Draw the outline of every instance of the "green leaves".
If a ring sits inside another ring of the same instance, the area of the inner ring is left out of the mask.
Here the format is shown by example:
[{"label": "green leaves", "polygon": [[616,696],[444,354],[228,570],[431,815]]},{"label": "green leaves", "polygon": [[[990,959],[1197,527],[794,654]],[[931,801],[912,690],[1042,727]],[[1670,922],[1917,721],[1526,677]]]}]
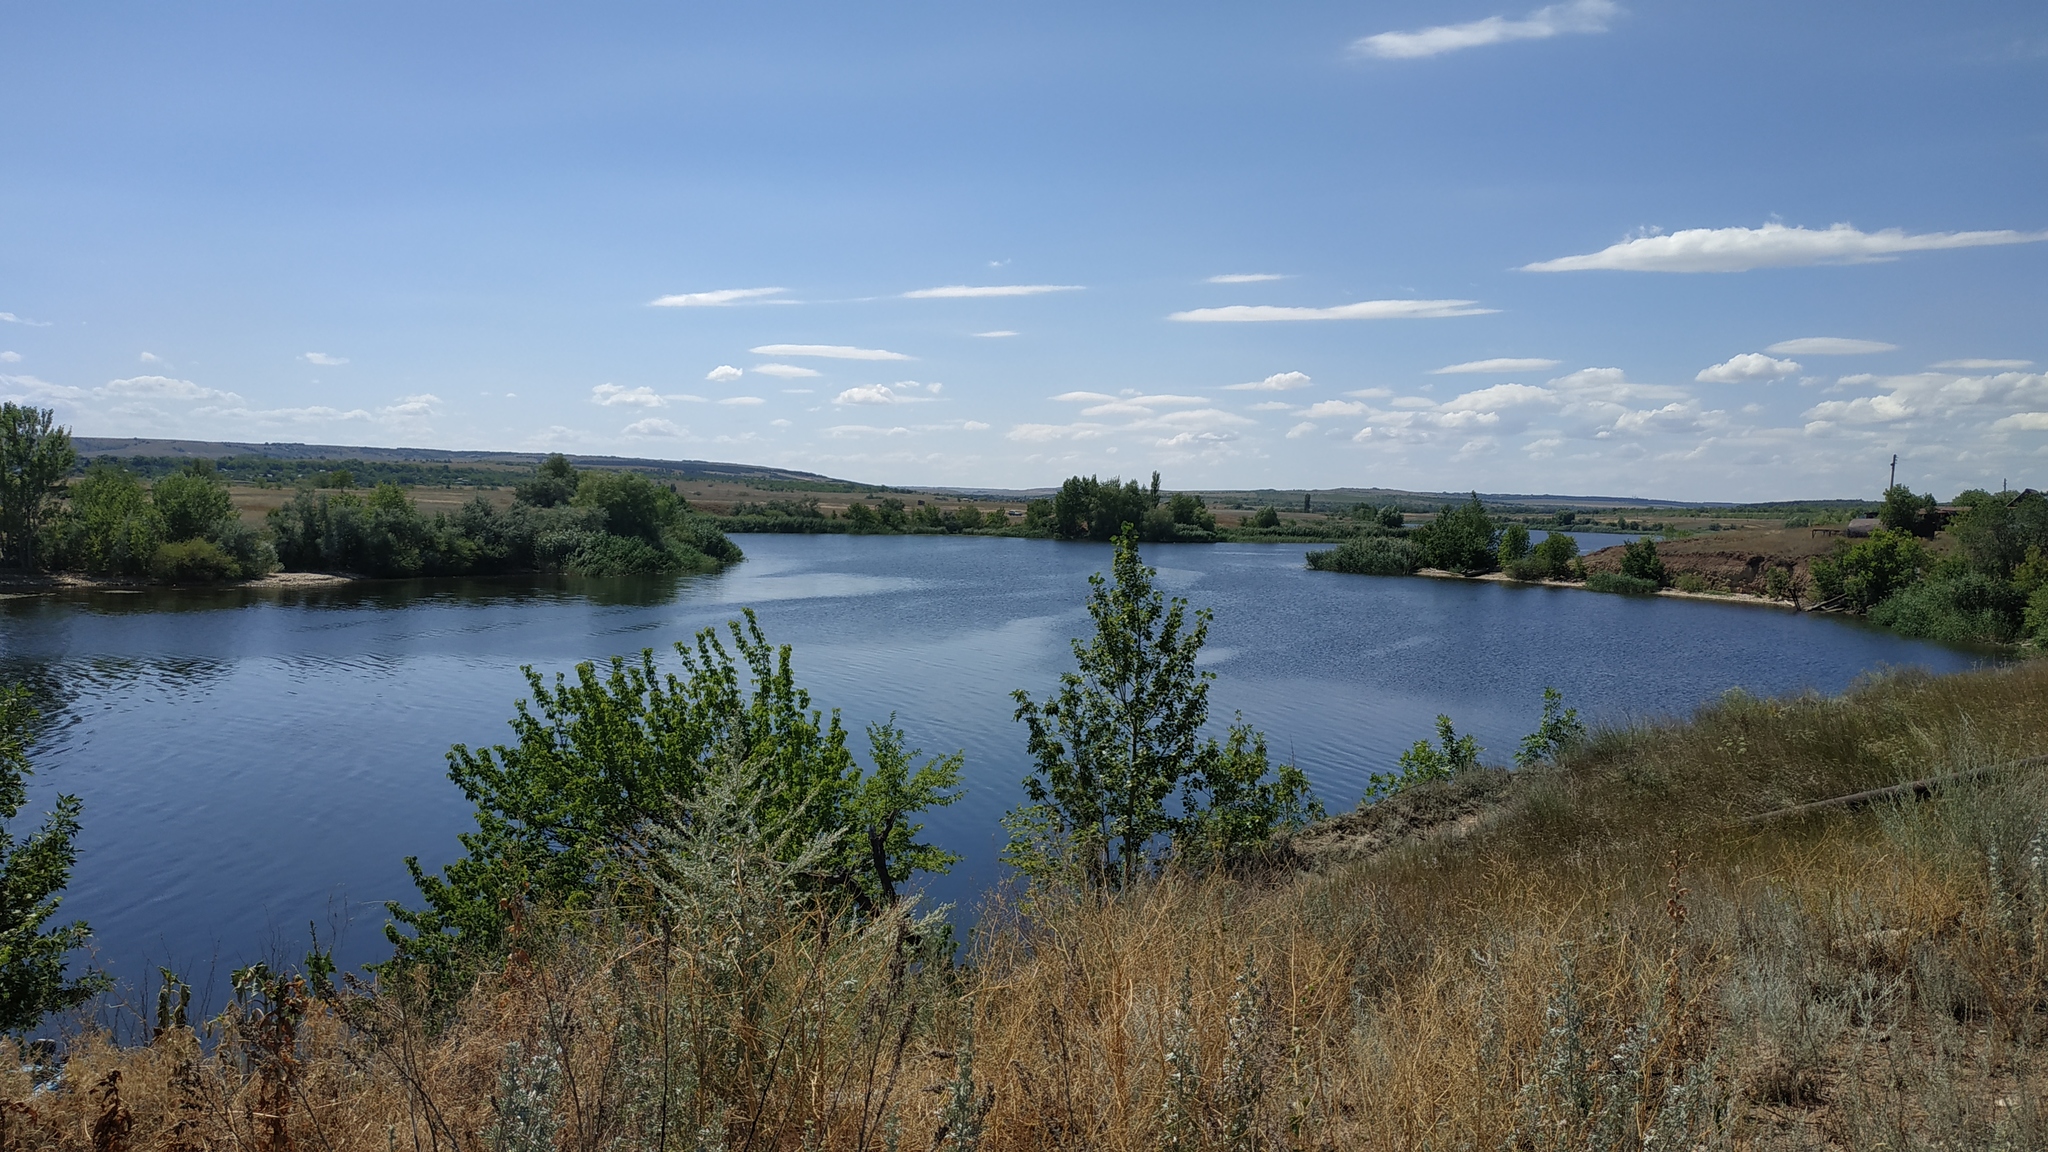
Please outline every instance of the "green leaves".
[{"label": "green leaves", "polygon": [[77,459],[68,430],[54,425],[53,410],[32,408],[0,402],[0,565],[33,570],[38,562],[39,534],[54,499],[62,492],[66,478]]},{"label": "green leaves", "polygon": [[[1004,858],[1034,878],[1080,880],[1096,886],[1125,887],[1150,869],[1149,849],[1159,836],[1171,834],[1176,849],[1213,860],[1233,858],[1250,845],[1264,846],[1274,831],[1314,805],[1303,778],[1291,768],[1268,784],[1264,739],[1242,724],[1233,729],[1227,746],[1199,735],[1208,715],[1208,686],[1213,674],[1195,668],[1211,616],[1204,610],[1190,614],[1185,599],[1167,600],[1151,583],[1156,573],[1139,559],[1137,530],[1127,525],[1117,538],[1111,576],[1091,575],[1088,609],[1095,626],[1092,637],[1072,644],[1078,671],[1063,674],[1054,697],[1040,704],[1022,689],[1013,694],[1036,767],[1023,783],[1031,804],[1004,817],[1012,838]],[[1179,820],[1167,815],[1166,800],[1185,787],[1187,815]]]},{"label": "green leaves", "polygon": [[1516,766],[1526,768],[1543,761],[1553,759],[1583,743],[1587,735],[1585,725],[1580,721],[1576,709],[1563,708],[1563,694],[1555,688],[1545,687],[1543,695],[1542,713],[1537,730],[1523,738],[1515,756]]},{"label": "green leaves", "polygon": [[[80,802],[76,796],[62,795],[40,829],[18,843],[10,832],[0,831],[0,1031],[17,1032],[34,1027],[45,1015],[79,1005],[109,984],[103,975],[90,970],[77,982],[67,979],[67,953],[88,943],[90,929],[82,920],[45,930],[58,908],[76,858],[74,841],[79,829]],[[24,688],[12,686],[0,690],[0,821],[12,821],[25,802],[26,747],[35,716]]]}]

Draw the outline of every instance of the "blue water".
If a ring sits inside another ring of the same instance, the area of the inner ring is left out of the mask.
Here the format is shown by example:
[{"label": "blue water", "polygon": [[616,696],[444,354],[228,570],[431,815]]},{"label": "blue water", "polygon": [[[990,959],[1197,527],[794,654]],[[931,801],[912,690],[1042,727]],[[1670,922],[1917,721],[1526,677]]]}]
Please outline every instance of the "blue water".
[{"label": "blue water", "polygon": [[[998,815],[1017,802],[1027,759],[1009,693],[1020,686],[1042,696],[1070,664],[1069,640],[1085,628],[1086,575],[1107,565],[1105,546],[1017,540],[931,537],[744,536],[749,561],[721,575],[664,580],[375,584],[309,592],[186,591],[29,597],[0,601],[0,672],[35,683],[52,712],[36,756],[34,812],[59,790],[84,798],[80,859],[64,913],[93,923],[102,966],[131,981],[166,961],[206,981],[210,969],[304,951],[308,921],[341,933],[340,958],[350,965],[382,957],[382,900],[411,896],[403,856],[436,866],[454,854],[469,811],[445,775],[448,745],[503,740],[527,663],[552,673],[581,660],[669,645],[753,605],[772,640],[794,644],[798,676],[821,706],[841,709],[851,731],[893,713],[918,747],[966,753],[968,795],[929,819],[931,838],[967,857],[930,895],[966,905],[997,876]],[[1552,685],[1595,721],[1684,713],[1725,690],[1835,692],[1887,664],[1965,669],[1982,655],[1896,637],[1846,621],[1762,608],[1490,583],[1308,572],[1300,545],[1151,546],[1163,586],[1216,613],[1205,658],[1219,721],[1238,710],[1302,767],[1333,809],[1356,803],[1368,773],[1385,769],[1444,712],[1504,762]]]}]

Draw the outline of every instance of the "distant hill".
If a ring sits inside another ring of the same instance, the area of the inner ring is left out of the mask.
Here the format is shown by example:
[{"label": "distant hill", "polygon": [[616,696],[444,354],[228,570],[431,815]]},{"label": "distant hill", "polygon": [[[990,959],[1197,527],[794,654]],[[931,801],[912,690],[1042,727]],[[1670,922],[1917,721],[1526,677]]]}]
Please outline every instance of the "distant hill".
[{"label": "distant hill", "polygon": [[[197,459],[297,462],[443,465],[469,473],[502,470],[506,472],[529,470],[548,455],[543,452],[474,451],[282,443],[210,442],[172,439],[85,437],[72,438],[82,459],[108,458],[140,462]],[[648,472],[675,479],[768,482],[771,486],[828,490],[863,490],[873,487],[809,472],[745,464],[689,460],[682,461],[564,453],[577,465]]]}]

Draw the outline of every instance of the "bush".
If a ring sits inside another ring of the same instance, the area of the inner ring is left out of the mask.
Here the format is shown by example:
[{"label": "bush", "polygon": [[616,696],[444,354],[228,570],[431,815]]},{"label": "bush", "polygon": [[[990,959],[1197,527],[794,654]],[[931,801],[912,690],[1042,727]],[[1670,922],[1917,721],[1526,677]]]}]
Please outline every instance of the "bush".
[{"label": "bush", "polygon": [[1714,586],[1705,576],[1694,572],[1681,572],[1671,580],[1672,586],[1683,592],[1699,594],[1714,591]]},{"label": "bush", "polygon": [[124,468],[97,462],[68,491],[68,508],[52,522],[45,552],[54,567],[100,575],[144,575],[163,537],[163,526],[138,478]]},{"label": "bush", "polygon": [[1411,540],[1395,537],[1365,537],[1347,541],[1335,549],[1307,553],[1306,560],[1310,569],[1366,575],[1410,575],[1420,566],[1419,549]]},{"label": "bush", "polygon": [[193,539],[162,544],[156,550],[150,562],[150,575],[157,580],[173,583],[205,583],[237,579],[242,573],[233,558],[211,540]]},{"label": "bush", "polygon": [[1839,600],[1847,610],[1863,613],[1918,579],[1931,562],[1924,546],[1908,533],[1882,529],[1853,545],[1840,544],[1833,555],[1816,559],[1811,567],[1815,601],[1822,603]]},{"label": "bush", "polygon": [[1795,594],[1794,580],[1791,570],[1781,566],[1772,566],[1766,571],[1764,583],[1765,595],[1771,599],[1782,600],[1792,599]]},{"label": "bush", "polygon": [[1508,524],[1500,530],[1497,554],[1500,565],[1505,568],[1527,557],[1530,553],[1530,534],[1526,526],[1519,524]]},{"label": "bush", "polygon": [[2028,605],[2011,585],[1983,573],[1968,571],[1951,576],[1924,580],[1896,592],[1870,611],[1870,621],[1909,636],[1959,643],[2006,643],[2020,636]]},{"label": "bush", "polygon": [[1281,522],[1281,518],[1275,507],[1268,505],[1257,512],[1252,520],[1253,526],[1265,529],[1277,528]]},{"label": "bush", "polygon": [[2038,642],[2048,645],[2048,584],[2044,584],[2033,592],[2028,600],[2023,619],[2026,633]]},{"label": "bush", "polygon": [[1661,587],[1669,581],[1666,569],[1658,553],[1655,541],[1647,537],[1641,537],[1624,545],[1621,567],[1622,574],[1635,579],[1649,582],[1654,586]]},{"label": "bush", "polygon": [[1574,565],[1579,551],[1576,539],[1561,532],[1550,532],[1523,557],[1506,566],[1509,574],[1518,580],[1561,580],[1574,578],[1577,574]]},{"label": "bush", "polygon": [[1659,585],[1654,581],[1628,575],[1623,573],[1597,572],[1586,575],[1586,587],[1593,591],[1638,595],[1648,595],[1658,591]]},{"label": "bush", "polygon": [[1416,531],[1415,538],[1421,549],[1422,565],[1472,575],[1492,570],[1496,565],[1496,535],[1493,523],[1474,493],[1464,505],[1442,507],[1435,521]]},{"label": "bush", "polygon": [[1423,782],[1446,779],[1477,766],[1480,749],[1472,735],[1456,735],[1451,718],[1440,714],[1435,719],[1441,747],[1432,746],[1427,739],[1419,740],[1400,756],[1395,773],[1374,773],[1369,778],[1365,798],[1372,799],[1386,796]]}]

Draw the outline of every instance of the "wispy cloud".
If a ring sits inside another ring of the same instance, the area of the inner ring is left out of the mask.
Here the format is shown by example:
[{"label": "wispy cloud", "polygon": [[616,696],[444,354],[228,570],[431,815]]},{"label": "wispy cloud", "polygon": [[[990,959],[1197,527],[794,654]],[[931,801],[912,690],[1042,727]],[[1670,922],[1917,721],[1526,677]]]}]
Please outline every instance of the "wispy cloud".
[{"label": "wispy cloud", "polygon": [[125,398],[173,400],[187,402],[208,401],[240,404],[243,399],[235,393],[207,388],[188,380],[155,375],[146,375],[113,380],[98,390],[108,396]]},{"label": "wispy cloud", "polygon": [[1884,342],[1862,339],[1834,337],[1809,337],[1781,341],[1766,347],[1767,352],[1783,355],[1860,355],[1896,351],[1898,346]]},{"label": "wispy cloud", "polygon": [[52,322],[35,320],[22,317],[10,312],[0,312],[0,322],[4,322],[36,327],[47,327],[52,326]]},{"label": "wispy cloud", "polygon": [[4,351],[0,351],[0,362],[13,363],[19,362],[22,358],[19,353],[9,350]]},{"label": "wispy cloud", "polygon": [[1356,40],[1350,48],[1354,55],[1386,59],[1413,59],[1430,57],[1453,51],[1519,40],[1545,39],[1568,33],[1598,33],[1608,30],[1608,22],[1623,11],[1613,0],[1572,0],[1539,8],[1519,20],[1496,16],[1462,24],[1433,26],[1413,31],[1386,32]]},{"label": "wispy cloud", "polygon": [[833,403],[841,405],[891,405],[909,403],[927,402],[932,398],[905,394],[910,390],[922,387],[916,381],[898,383],[893,389],[890,385],[874,385],[858,386],[844,390],[835,397]]},{"label": "wispy cloud", "polygon": [[705,377],[706,381],[717,382],[726,382],[741,378],[744,374],[742,369],[729,365],[719,365],[708,372]]},{"label": "wispy cloud", "polygon": [[1302,421],[1289,428],[1285,435],[1289,439],[1297,439],[1310,434],[1317,430],[1318,425],[1308,421]]},{"label": "wispy cloud", "polygon": [[1335,320],[1368,320],[1441,318],[1489,314],[1498,310],[1476,307],[1476,300],[1374,300],[1321,308],[1241,305],[1198,309],[1173,313],[1167,318],[1175,321],[1200,323]]},{"label": "wispy cloud", "polygon": [[1005,338],[1018,336],[1019,332],[1012,330],[995,330],[983,332],[975,333],[972,335],[979,338]]},{"label": "wispy cloud", "polygon": [[788,291],[780,287],[763,287],[765,288],[723,289],[699,292],[664,295],[650,302],[649,307],[708,307],[725,306],[777,295]]},{"label": "wispy cloud", "polygon": [[1696,374],[1695,381],[1703,383],[1735,384],[1779,379],[1800,372],[1803,366],[1789,359],[1779,360],[1760,353],[1746,353],[1732,357],[1728,361],[1708,367]]},{"label": "wispy cloud", "polygon": [[1276,281],[1288,278],[1285,274],[1260,273],[1241,273],[1237,274],[1221,274],[1208,277],[1203,282],[1213,284],[1240,284]]},{"label": "wispy cloud", "polygon": [[1295,370],[1270,375],[1261,380],[1225,386],[1223,390],[1230,391],[1284,391],[1300,389],[1311,386],[1311,378],[1306,374]]},{"label": "wispy cloud", "polygon": [[2018,370],[2032,367],[2033,361],[2025,359],[1996,359],[1966,358],[1941,361],[1931,366],[1938,369],[1983,370]]},{"label": "wispy cloud", "polygon": [[689,429],[662,418],[648,417],[623,427],[621,434],[629,438],[644,439],[680,439],[689,437]]},{"label": "wispy cloud", "polygon": [[816,370],[801,366],[776,363],[756,365],[754,371],[760,374],[787,379],[819,377],[821,373]]},{"label": "wispy cloud", "polygon": [[610,382],[593,387],[591,395],[592,402],[601,406],[622,406],[663,407],[666,402],[662,396],[646,386],[629,389]]},{"label": "wispy cloud", "polygon": [[722,399],[716,402],[721,405],[734,406],[752,406],[764,404],[765,399],[755,396],[735,396]]},{"label": "wispy cloud", "polygon": [[870,361],[899,361],[915,359],[910,356],[892,351],[836,345],[794,344],[769,344],[750,348],[755,355],[840,359]]},{"label": "wispy cloud", "polygon": [[334,356],[321,352],[308,352],[303,354],[302,359],[313,365],[322,366],[340,366],[350,363],[347,358]]},{"label": "wispy cloud", "polygon": [[916,290],[903,293],[903,299],[945,299],[1031,296],[1052,293],[1083,290],[1083,285],[1041,285],[1006,285],[984,286],[952,285]]},{"label": "wispy cloud", "polygon": [[1895,228],[1866,233],[1844,222],[1820,230],[1769,223],[1757,228],[1738,227],[1688,229],[1664,235],[1638,236],[1590,254],[1564,257],[1525,265],[1523,271],[1550,272],[1601,270],[1682,273],[1740,272],[1762,268],[1858,264],[1891,261],[1906,252],[2020,244],[2048,240],[2048,233],[2007,230],[1910,234]]},{"label": "wispy cloud", "polygon": [[1449,365],[1433,370],[1433,375],[1514,373],[1545,370],[1556,367],[1561,361],[1545,358],[1493,358]]}]

